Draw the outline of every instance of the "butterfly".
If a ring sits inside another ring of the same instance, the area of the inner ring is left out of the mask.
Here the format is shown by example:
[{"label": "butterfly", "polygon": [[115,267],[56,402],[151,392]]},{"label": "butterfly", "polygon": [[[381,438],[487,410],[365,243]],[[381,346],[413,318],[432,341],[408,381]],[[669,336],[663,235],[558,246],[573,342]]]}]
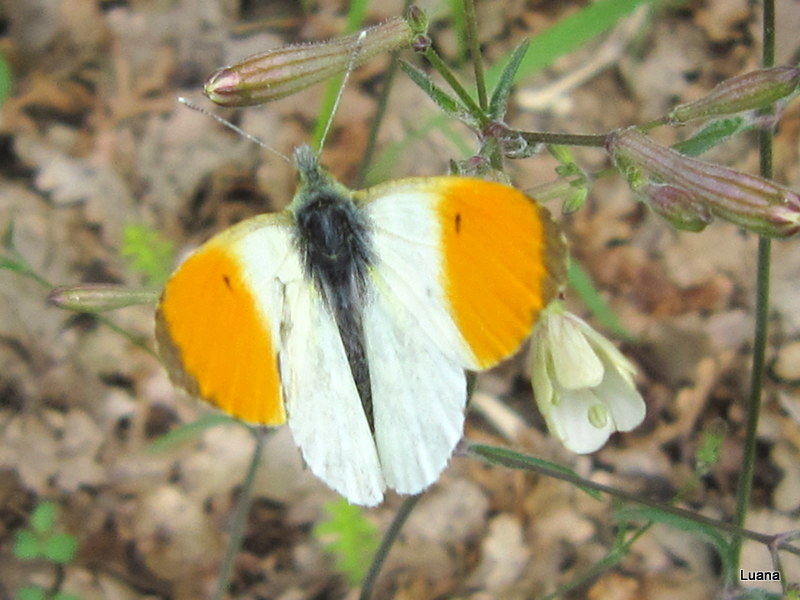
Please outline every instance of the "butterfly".
[{"label": "butterfly", "polygon": [[414,495],[431,485],[445,468],[463,432],[467,387],[465,370],[487,370],[515,352],[530,333],[540,311],[559,292],[564,276],[565,242],[547,211],[520,191],[503,184],[459,176],[424,177],[394,180],[360,191],[350,191],[325,171],[311,149],[304,145],[294,152],[300,183],[291,205],[281,212],[254,216],[216,235],[187,257],[166,283],[155,315],[158,349],[173,382],[228,414],[251,424],[275,426],[287,423],[310,471],[353,504],[372,506],[381,502],[387,489]]}]

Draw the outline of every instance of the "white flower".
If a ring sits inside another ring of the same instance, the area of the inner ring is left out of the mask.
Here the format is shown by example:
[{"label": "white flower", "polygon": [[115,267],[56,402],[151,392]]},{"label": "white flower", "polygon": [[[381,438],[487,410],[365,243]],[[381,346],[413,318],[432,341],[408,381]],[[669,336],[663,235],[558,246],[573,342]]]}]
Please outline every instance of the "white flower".
[{"label": "white flower", "polygon": [[532,382],[537,404],[551,431],[574,453],[589,453],[598,450],[614,431],[629,431],[641,423],[645,415],[645,404],[633,381],[635,367],[606,339],[575,315],[568,313],[561,303],[554,302],[543,312],[533,334],[533,363]]}]

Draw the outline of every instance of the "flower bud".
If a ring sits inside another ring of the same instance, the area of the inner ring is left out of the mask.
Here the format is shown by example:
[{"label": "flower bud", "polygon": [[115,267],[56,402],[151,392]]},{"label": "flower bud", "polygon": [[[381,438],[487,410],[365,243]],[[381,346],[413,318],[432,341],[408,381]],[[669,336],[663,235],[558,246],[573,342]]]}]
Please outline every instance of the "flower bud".
[{"label": "flower bud", "polygon": [[[680,212],[694,210],[698,213],[692,217],[686,214],[682,217],[688,224],[706,222],[710,214],[762,235],[779,238],[789,237],[800,231],[800,195],[788,188],[766,179],[688,157],[660,144],[633,128],[612,132],[606,143],[607,150],[635,190],[657,192],[656,203],[680,203]],[[669,190],[646,187],[649,183],[669,185]]]},{"label": "flower bud", "polygon": [[103,312],[138,304],[154,303],[158,300],[159,290],[131,288],[120,285],[110,284],[85,284],[77,286],[64,286],[53,289],[48,296],[48,302],[58,307],[79,312],[94,313]]},{"label": "flower bud", "polygon": [[411,45],[414,35],[412,28],[405,19],[398,17],[349,36],[323,42],[295,45],[274,49],[245,59],[235,64],[218,70],[207,81],[204,87],[204,94],[218,105],[241,107],[264,103],[290,95],[337,74],[359,66],[379,54]]},{"label": "flower bud", "polygon": [[708,224],[712,222],[713,218],[708,208],[683,189],[668,184],[646,183],[637,190],[654,212],[666,220],[677,229],[698,232],[703,230]]},{"label": "flower bud", "polygon": [[669,114],[670,124],[681,124],[694,119],[722,116],[759,108],[766,107],[778,100],[794,92],[800,83],[800,69],[793,66],[780,66],[762,69],[740,75],[724,81],[719,84],[707,95],[695,101],[677,106]]}]

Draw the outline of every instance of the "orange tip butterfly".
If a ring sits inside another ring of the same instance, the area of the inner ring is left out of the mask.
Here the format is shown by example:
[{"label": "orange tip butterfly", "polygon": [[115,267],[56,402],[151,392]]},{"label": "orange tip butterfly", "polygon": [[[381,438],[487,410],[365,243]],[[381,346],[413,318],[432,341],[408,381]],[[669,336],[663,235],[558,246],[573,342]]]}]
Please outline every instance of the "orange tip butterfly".
[{"label": "orange tip butterfly", "polygon": [[382,501],[386,488],[405,494],[418,494],[439,478],[462,434],[467,393],[465,370],[486,370],[514,353],[529,334],[541,309],[558,293],[564,278],[565,249],[563,239],[547,211],[521,192],[506,185],[466,177],[448,176],[395,180],[361,191],[349,191],[321,168],[315,154],[305,145],[294,152],[301,183],[292,203],[281,213],[258,215],[216,235],[188,257],[167,282],[157,312],[156,334],[160,353],[174,382],[230,415],[253,424],[275,426],[287,422],[310,470],[353,504],[372,506]]}]

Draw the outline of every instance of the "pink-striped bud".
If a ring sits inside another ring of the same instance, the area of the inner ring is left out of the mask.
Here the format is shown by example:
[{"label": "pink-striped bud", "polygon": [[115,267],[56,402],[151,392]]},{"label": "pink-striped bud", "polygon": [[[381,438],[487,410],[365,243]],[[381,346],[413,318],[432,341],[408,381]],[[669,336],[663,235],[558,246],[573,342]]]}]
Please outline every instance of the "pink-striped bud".
[{"label": "pink-striped bud", "polygon": [[[790,237],[800,231],[800,195],[788,188],[766,179],[688,157],[658,143],[651,138],[631,128],[615,131],[608,138],[606,145],[608,151],[633,188],[647,194],[651,204],[678,203],[685,223],[698,227],[709,220],[709,214],[730,221],[739,226],[765,236],[780,238]],[[688,216],[691,211],[697,213],[692,217]]]},{"label": "pink-striped bud", "polygon": [[410,47],[416,32],[406,19],[397,17],[352,35],[327,41],[282,47],[249,57],[235,64],[218,70],[207,81],[204,87],[204,94],[218,105],[236,107],[249,106],[268,102],[290,95],[328,78],[359,66],[379,54],[404,47]]},{"label": "pink-striped bud", "polygon": [[780,66],[770,68],[760,69],[731,78],[720,83],[705,96],[695,101],[677,106],[669,114],[670,124],[681,124],[697,118],[717,117],[765,107],[795,92],[800,84],[800,69],[793,66]]}]

